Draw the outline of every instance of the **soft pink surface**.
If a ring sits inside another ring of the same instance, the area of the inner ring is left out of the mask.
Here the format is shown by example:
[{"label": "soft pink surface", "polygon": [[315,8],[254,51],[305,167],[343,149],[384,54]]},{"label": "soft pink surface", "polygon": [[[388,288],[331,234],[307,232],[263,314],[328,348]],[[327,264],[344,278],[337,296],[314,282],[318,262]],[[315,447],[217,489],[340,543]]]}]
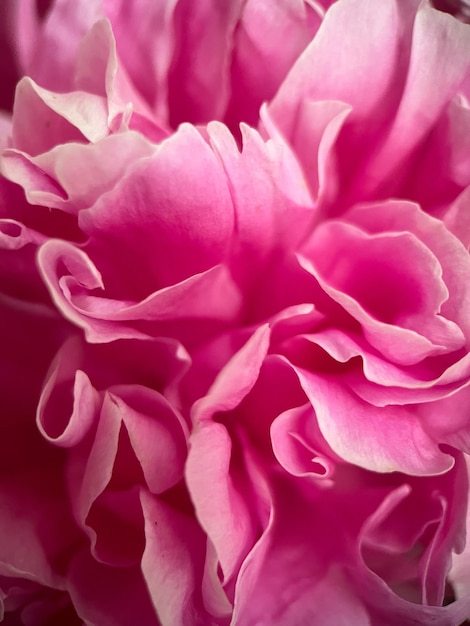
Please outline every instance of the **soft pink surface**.
[{"label": "soft pink surface", "polygon": [[[470,222],[470,33],[467,25],[419,0],[278,0],[217,1],[4,0],[0,10],[0,45],[2,90],[0,121],[0,398],[0,617],[8,623],[104,626],[366,626],[459,625],[470,616],[467,501],[470,446]],[[457,600],[443,607],[449,583],[453,584]]]}]

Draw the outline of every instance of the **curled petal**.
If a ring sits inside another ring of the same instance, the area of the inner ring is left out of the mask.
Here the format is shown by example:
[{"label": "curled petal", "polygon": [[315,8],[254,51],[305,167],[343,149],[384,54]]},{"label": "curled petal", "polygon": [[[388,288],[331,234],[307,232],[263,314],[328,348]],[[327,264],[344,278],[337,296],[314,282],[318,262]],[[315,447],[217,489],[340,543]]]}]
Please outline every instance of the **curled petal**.
[{"label": "curled petal", "polygon": [[75,92],[60,94],[41,88],[29,78],[23,78],[18,85],[13,118],[12,139],[14,147],[33,156],[45,152],[58,144],[73,141],[87,141],[95,142],[104,137],[108,134],[107,116],[107,108],[105,100],[101,97],[83,92]]},{"label": "curled petal", "polygon": [[66,143],[55,147],[46,153],[33,157],[16,150],[8,150],[3,153],[1,164],[2,173],[11,180],[22,186],[30,203],[58,208],[74,214],[80,210],[92,206],[100,196],[114,186],[141,159],[154,154],[155,147],[134,131],[121,134],[111,135],[94,144]]},{"label": "curled petal", "polygon": [[331,448],[345,460],[373,471],[382,472],[399,471],[413,475],[428,475],[440,474],[449,470],[455,464],[452,457],[440,451],[437,444],[426,432],[421,421],[412,408],[393,406],[377,408],[366,403],[345,387],[330,377],[297,370],[301,384],[314,407],[320,430]]},{"label": "curled petal", "polygon": [[[365,335],[372,345],[393,362],[405,365],[416,363],[428,356],[452,351],[462,347],[464,340],[462,333],[456,324],[440,315],[441,306],[447,299],[449,294],[442,277],[442,270],[438,261],[422,243],[409,233],[386,233],[370,237],[358,229],[342,223],[329,222],[318,228],[313,239],[307,246],[308,259],[303,257],[299,260],[305,268],[313,273],[324,290],[346,310],[361,323]],[[394,260],[398,257],[406,259],[404,265],[398,268]],[[335,252],[326,256],[325,252],[335,240]]]},{"label": "curled petal", "polygon": [[[122,300],[106,297],[105,287],[100,273],[89,257],[80,249],[68,243],[56,240],[50,240],[40,249],[38,257],[39,266],[56,304],[67,318],[85,329],[89,341],[99,343],[124,338],[145,338],[152,329],[151,324],[173,320],[193,318],[212,319],[222,321],[229,320],[237,315],[240,304],[240,296],[225,266],[217,266],[201,274],[197,274],[178,284],[157,291],[140,302]],[[102,291],[103,295],[95,295],[98,289]]]},{"label": "curled petal", "polygon": [[319,432],[317,432],[318,426],[310,405],[290,409],[278,416],[271,425],[271,436],[274,453],[282,466],[294,476],[309,476],[332,485],[331,477],[334,473],[335,464],[330,455],[321,448],[326,446]]}]

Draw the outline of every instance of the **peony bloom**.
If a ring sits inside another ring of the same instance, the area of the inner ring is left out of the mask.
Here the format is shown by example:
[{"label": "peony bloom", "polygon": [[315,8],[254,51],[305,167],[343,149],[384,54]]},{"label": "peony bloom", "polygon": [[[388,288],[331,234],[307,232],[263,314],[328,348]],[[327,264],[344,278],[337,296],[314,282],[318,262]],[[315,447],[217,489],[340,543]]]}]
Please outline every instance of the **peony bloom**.
[{"label": "peony bloom", "polygon": [[459,625],[470,617],[467,528],[470,376],[470,238],[466,213],[470,199],[470,32],[461,13],[440,11],[421,0],[385,0],[198,2],[145,2],[3,0],[3,96],[0,120],[0,284],[2,421],[0,489],[0,620],[34,626],[69,623],[91,626],[336,626]]}]

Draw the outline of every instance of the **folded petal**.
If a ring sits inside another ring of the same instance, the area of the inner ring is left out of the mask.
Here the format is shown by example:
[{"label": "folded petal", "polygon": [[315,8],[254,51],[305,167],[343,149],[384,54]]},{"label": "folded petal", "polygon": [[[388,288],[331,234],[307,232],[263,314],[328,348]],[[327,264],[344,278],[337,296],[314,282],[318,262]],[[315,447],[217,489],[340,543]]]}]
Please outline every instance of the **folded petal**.
[{"label": "folded petal", "polygon": [[344,459],[373,471],[382,472],[401,471],[412,475],[431,474],[439,474],[449,470],[454,464],[453,458],[439,450],[437,443],[427,434],[419,418],[411,407],[390,406],[378,408],[366,403],[345,387],[330,377],[297,370],[301,384],[314,408],[321,432],[332,449]]}]

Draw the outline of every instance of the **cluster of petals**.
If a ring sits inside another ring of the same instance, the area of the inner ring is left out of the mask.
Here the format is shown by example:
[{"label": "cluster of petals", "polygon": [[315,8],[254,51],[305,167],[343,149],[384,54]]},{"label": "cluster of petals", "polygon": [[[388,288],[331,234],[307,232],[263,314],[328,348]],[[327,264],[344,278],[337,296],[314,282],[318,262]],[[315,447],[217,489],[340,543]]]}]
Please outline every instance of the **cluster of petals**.
[{"label": "cluster of petals", "polygon": [[30,625],[142,626],[458,626],[470,616],[470,549],[466,546],[470,421],[470,25],[422,0],[161,0],[47,0],[3,0],[0,13],[2,97],[0,119],[0,384],[3,412],[0,422],[0,618]]}]

